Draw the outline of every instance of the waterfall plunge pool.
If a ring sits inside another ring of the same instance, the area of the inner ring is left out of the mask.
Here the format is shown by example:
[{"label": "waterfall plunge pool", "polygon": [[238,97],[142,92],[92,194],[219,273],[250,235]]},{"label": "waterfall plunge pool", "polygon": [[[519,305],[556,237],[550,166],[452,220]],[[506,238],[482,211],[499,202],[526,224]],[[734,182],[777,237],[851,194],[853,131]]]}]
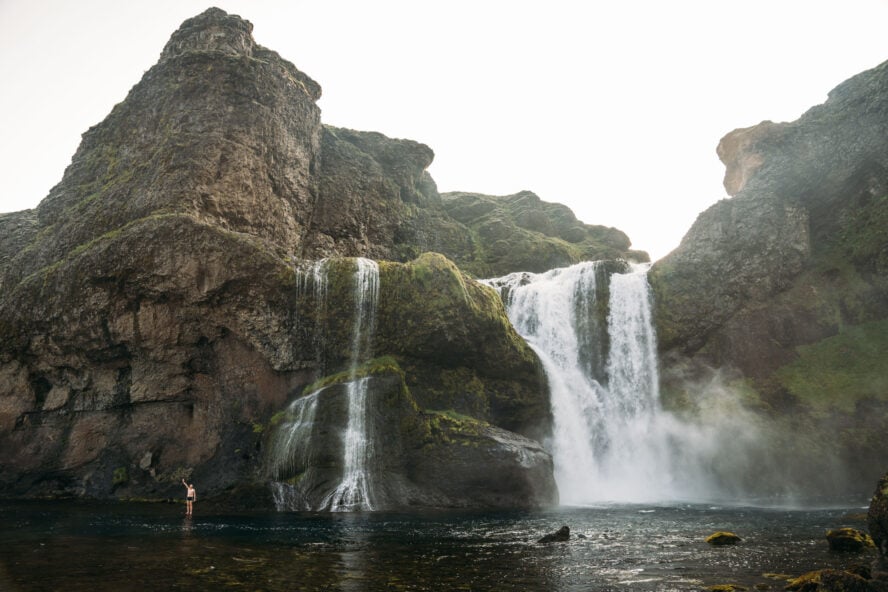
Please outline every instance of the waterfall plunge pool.
[{"label": "waterfall plunge pool", "polygon": [[[824,532],[843,525],[864,529],[862,504],[820,509],[783,509],[705,505],[605,505],[598,507],[565,507],[533,512],[301,513],[271,512],[219,513],[197,503],[194,518],[186,518],[180,504],[46,502],[0,502],[0,589],[14,592],[136,590],[366,590],[541,590],[558,592],[599,590],[688,591],[725,583],[781,589],[786,583],[763,574],[799,575],[811,570],[872,561],[873,556],[829,553]],[[703,539],[716,530],[732,530],[744,539],[735,547],[710,547]],[[565,524],[571,526],[571,539],[565,543],[540,544],[535,541]]]}]

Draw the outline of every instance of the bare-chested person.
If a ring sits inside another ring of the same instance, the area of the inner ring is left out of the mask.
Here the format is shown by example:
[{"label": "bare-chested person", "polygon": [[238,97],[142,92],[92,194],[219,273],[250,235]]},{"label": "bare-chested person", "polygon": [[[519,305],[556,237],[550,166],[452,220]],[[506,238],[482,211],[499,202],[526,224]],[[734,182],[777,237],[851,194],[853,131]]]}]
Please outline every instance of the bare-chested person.
[{"label": "bare-chested person", "polygon": [[193,484],[187,484],[183,477],[182,481],[183,485],[187,488],[186,499],[186,515],[192,515],[193,511],[193,503],[196,499],[196,491]]}]

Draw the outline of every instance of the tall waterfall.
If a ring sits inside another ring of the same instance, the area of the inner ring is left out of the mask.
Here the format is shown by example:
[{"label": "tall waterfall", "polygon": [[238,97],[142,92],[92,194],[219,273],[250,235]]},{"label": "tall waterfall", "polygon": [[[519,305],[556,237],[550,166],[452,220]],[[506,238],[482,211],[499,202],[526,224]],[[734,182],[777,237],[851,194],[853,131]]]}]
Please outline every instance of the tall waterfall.
[{"label": "tall waterfall", "polygon": [[[294,400],[290,405],[271,445],[271,471],[273,479],[272,490],[278,509],[297,509],[343,511],[374,510],[373,464],[375,454],[371,432],[374,426],[368,421],[368,379],[356,376],[358,368],[372,356],[372,338],[375,332],[379,284],[378,264],[371,260],[360,258],[356,260],[353,295],[354,302],[349,367],[350,376],[345,385],[347,401],[347,422],[342,434],[342,475],[335,487],[320,496],[296,486],[280,481],[295,473],[300,474],[299,482],[313,487],[326,481],[321,477],[315,478],[324,462],[317,462],[317,457],[325,454],[312,444],[323,427],[316,422],[321,398],[325,393],[323,388]],[[300,289],[305,293],[312,289],[316,307],[322,312],[326,312],[328,284],[326,260],[314,263],[310,269],[301,271],[298,280]]]},{"label": "tall waterfall", "polygon": [[353,327],[350,371],[351,375],[348,385],[348,422],[344,437],[344,468],[342,480],[335,490],[322,502],[322,508],[328,508],[332,511],[373,510],[371,463],[373,454],[373,439],[368,437],[367,406],[367,378],[357,378],[356,371],[360,364],[370,358],[372,337],[375,331],[379,284],[379,271],[376,262],[362,258],[357,260],[357,271],[355,275],[355,317]]},{"label": "tall waterfall", "polygon": [[501,289],[513,324],[540,357],[548,378],[554,425],[550,445],[554,460],[556,478],[562,503],[574,505],[610,500],[635,500],[651,496],[662,499],[675,496],[670,454],[672,430],[666,428],[659,402],[656,343],[652,322],[650,296],[645,267],[635,266],[627,273],[607,275],[601,263],[587,262],[541,274],[518,273],[486,282]]}]

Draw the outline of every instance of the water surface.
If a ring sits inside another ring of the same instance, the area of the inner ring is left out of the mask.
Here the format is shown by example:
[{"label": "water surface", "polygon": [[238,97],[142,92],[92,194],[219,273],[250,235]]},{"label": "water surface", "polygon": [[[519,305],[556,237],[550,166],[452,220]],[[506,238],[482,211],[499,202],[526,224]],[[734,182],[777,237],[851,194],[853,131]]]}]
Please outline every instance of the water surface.
[{"label": "water surface", "polygon": [[[455,512],[389,513],[214,513],[196,503],[194,518],[184,517],[183,505],[74,502],[0,503],[0,591],[183,590],[423,590],[666,591],[700,590],[709,585],[727,583],[783,589],[785,582],[763,574],[798,575],[810,570],[872,561],[873,556],[829,553],[824,532],[839,526],[865,527],[859,516],[867,511],[861,507],[798,510],[700,505],[645,506],[633,505],[554,509],[549,511],[484,513]],[[744,539],[738,546],[717,548],[706,544],[703,538],[717,530],[732,530]],[[567,524],[573,533],[568,543],[538,544],[536,539]]]}]

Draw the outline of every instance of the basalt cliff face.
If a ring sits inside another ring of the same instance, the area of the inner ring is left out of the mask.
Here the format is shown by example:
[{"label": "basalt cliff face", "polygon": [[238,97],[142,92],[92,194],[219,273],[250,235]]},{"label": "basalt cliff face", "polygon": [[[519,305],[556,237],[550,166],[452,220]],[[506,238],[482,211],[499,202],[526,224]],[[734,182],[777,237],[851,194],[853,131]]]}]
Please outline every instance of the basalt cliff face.
[{"label": "basalt cliff face", "polygon": [[657,328],[664,361],[665,396],[679,408],[686,400],[689,383],[711,376],[713,367],[769,415],[787,418],[786,430],[799,436],[794,446],[817,448],[815,455],[838,456],[857,483],[872,483],[884,470],[888,424],[888,259],[888,63],[847,80],[830,93],[827,101],[790,123],[764,122],[751,128],[735,130],[722,139],[717,152],[727,168],[724,184],[732,198],[722,200],[701,214],[676,250],[653,266],[650,278],[656,295]]},{"label": "basalt cliff face", "polygon": [[[185,22],[172,36],[156,64],[101,123],[87,131],[62,180],[35,210],[0,215],[0,494],[18,496],[72,495],[105,498],[161,498],[180,494],[182,477],[196,481],[206,497],[270,504],[268,453],[287,405],[324,381],[323,411],[332,426],[345,426],[343,387],[358,371],[368,378],[368,400],[389,402],[369,414],[381,421],[378,506],[537,506],[557,501],[550,456],[537,444],[551,429],[545,381],[536,356],[513,329],[495,292],[462,272],[499,275],[525,268],[526,261],[545,251],[545,267],[604,257],[645,259],[618,230],[580,224],[569,211],[528,193],[506,198],[465,195],[441,197],[426,169],[434,156],[422,143],[322,125],[317,104],[321,86],[279,55],[254,43],[249,21],[212,9]],[[379,295],[369,356],[354,370],[353,335],[357,257],[378,260]],[[320,454],[319,486],[342,473],[341,458]],[[508,226],[522,229],[507,239],[511,257],[503,257],[497,232]],[[279,477],[308,491],[304,469]],[[327,258],[321,276],[312,263]]]}]

